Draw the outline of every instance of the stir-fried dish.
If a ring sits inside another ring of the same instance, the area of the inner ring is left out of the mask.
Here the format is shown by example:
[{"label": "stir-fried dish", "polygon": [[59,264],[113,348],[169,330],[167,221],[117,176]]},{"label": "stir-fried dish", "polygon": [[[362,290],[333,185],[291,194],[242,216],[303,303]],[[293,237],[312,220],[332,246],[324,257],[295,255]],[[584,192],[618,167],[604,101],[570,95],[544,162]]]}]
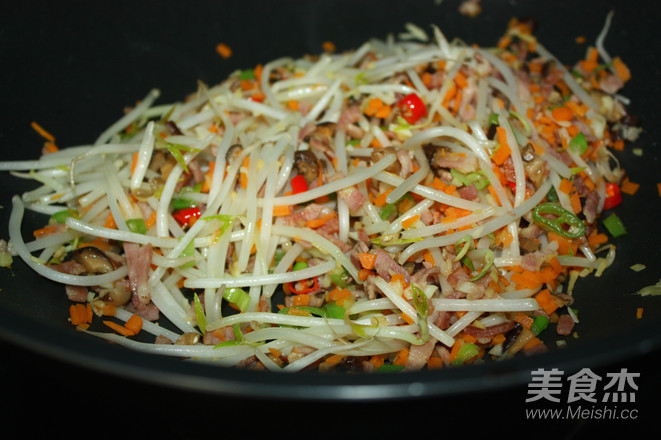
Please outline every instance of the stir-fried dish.
[{"label": "stir-fried dish", "polygon": [[[280,59],[237,72],[216,86],[202,85],[182,102],[157,105],[158,89],[147,95],[89,145],[58,148],[48,132],[34,125],[48,139],[40,159],[0,163],[2,169],[39,183],[36,188],[13,198],[5,256],[17,256],[43,277],[62,284],[71,304],[67,317],[78,330],[136,350],[230,366],[283,371],[350,369],[367,372],[430,369],[546,351],[543,333],[556,332],[559,339],[571,335],[580,315],[572,306],[575,293],[610,266],[617,251],[611,238],[627,233],[614,210],[632,186],[617,161],[617,153],[641,131],[619,91],[631,76],[625,63],[603,48],[610,17],[600,34],[577,63],[567,67],[535,39],[532,22],[513,19],[495,47],[484,48],[448,39],[435,27],[428,33],[411,24],[406,35],[367,42],[353,51]],[[48,215],[50,221],[27,238],[20,234],[25,209]]]}]

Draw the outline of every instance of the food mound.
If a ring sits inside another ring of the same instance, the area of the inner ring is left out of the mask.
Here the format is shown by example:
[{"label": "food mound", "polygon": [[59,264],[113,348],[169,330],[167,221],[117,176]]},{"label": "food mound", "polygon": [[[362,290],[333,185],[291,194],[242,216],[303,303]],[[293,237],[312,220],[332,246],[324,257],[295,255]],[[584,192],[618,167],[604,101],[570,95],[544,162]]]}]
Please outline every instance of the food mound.
[{"label": "food mound", "polygon": [[[544,334],[571,335],[577,318],[572,296],[585,275],[599,276],[616,258],[612,238],[626,233],[614,210],[630,184],[615,155],[641,131],[619,92],[631,75],[621,58],[609,56],[602,44],[609,21],[598,40],[574,66],[566,67],[535,39],[532,22],[513,19],[495,47],[485,48],[449,40],[434,26],[431,37],[412,24],[404,38],[369,41],[353,51],[280,59],[237,72],[213,88],[203,84],[182,102],[155,106],[160,91],[152,91],[89,145],[60,148],[43,128],[34,125],[47,139],[41,159],[1,163],[2,168],[40,183],[37,188],[13,198],[7,254],[18,256],[42,277],[63,285],[71,305],[68,318],[78,330],[136,350],[227,366],[282,371],[318,370],[407,371],[468,364],[547,350]],[[26,208],[51,217],[28,241],[20,231]]]}]

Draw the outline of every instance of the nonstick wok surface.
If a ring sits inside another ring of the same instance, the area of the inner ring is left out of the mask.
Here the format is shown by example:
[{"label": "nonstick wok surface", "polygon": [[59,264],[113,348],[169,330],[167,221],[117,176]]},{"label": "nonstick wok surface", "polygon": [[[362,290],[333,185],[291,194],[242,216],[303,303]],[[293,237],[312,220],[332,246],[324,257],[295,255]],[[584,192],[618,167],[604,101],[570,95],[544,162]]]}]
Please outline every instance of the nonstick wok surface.
[{"label": "nonstick wok surface", "polygon": [[[112,384],[118,389],[142,389],[168,396],[179,393],[229,402],[245,399],[271,399],[329,403],[377,401],[418,398],[443,400],[468,396],[501,396],[518,389],[517,404],[523,403],[525,386],[533,369],[556,367],[570,372],[585,368],[612,368],[622,362],[631,369],[658,356],[661,334],[661,298],[635,295],[638,290],[661,279],[659,224],[661,201],[656,185],[661,179],[659,171],[659,114],[657,110],[661,76],[658,68],[659,38],[656,32],[659,14],[644,2],[606,1],[484,1],[482,13],[473,19],[457,13],[459,1],[297,1],[269,2],[177,1],[22,2],[4,6],[0,24],[3,123],[0,129],[4,160],[38,158],[42,142],[29,125],[34,120],[56,135],[60,146],[87,144],[154,86],[163,92],[158,103],[177,101],[196,89],[198,80],[210,85],[219,82],[231,72],[280,57],[322,52],[322,42],[331,41],[341,50],[356,48],[367,39],[401,32],[408,21],[428,30],[435,23],[447,37],[487,46],[495,44],[511,17],[535,17],[540,25],[536,34],[542,43],[568,65],[582,57],[586,46],[574,42],[580,34],[593,44],[611,7],[615,12],[605,48],[613,55],[621,55],[634,75],[622,93],[631,99],[630,111],[642,119],[645,131],[634,146],[642,151],[641,156],[628,149],[619,156],[632,181],[642,184],[637,195],[626,197],[617,212],[627,226],[628,234],[613,241],[617,246],[617,261],[599,279],[592,276],[580,280],[574,293],[581,321],[576,328],[579,338],[570,338],[565,349],[552,349],[543,355],[453,369],[394,375],[321,375],[313,373],[282,375],[218,368],[132,352],[76,332],[66,319],[68,304],[61,288],[37,276],[18,260],[11,269],[0,269],[0,335],[8,354],[8,372],[25,381],[12,383],[37,384],[39,392],[62,392],[54,383],[60,379],[91,392],[93,382]],[[11,196],[32,187],[30,183],[4,174],[0,176],[0,235],[6,238]],[[219,41],[229,45],[235,54],[224,60],[214,50]],[[44,221],[37,215],[27,215],[26,231]],[[639,262],[647,267],[639,273],[629,268]],[[643,319],[636,319],[636,308],[644,307]],[[658,378],[648,386],[658,388]]]}]

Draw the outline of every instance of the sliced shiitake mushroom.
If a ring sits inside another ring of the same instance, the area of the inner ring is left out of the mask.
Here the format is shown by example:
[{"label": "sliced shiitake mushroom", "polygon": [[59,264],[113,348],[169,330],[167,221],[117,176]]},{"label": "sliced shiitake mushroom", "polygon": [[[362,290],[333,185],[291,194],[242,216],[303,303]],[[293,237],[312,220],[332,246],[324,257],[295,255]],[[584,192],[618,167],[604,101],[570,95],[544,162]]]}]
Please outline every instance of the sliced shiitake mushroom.
[{"label": "sliced shiitake mushroom", "polygon": [[294,166],[298,173],[303,176],[308,183],[315,181],[319,175],[321,166],[320,162],[315,153],[309,150],[300,150],[295,152],[294,157]]},{"label": "sliced shiitake mushroom", "polygon": [[87,246],[75,250],[70,254],[71,259],[84,266],[87,273],[90,274],[104,274],[113,271],[115,267],[111,259],[102,251],[96,247],[92,246]]}]

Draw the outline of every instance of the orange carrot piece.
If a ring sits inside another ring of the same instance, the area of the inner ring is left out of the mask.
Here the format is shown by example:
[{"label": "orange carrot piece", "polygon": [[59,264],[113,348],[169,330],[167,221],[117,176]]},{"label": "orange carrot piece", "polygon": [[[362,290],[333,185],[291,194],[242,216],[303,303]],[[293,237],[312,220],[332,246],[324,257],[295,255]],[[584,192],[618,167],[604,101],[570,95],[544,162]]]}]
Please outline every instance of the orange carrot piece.
[{"label": "orange carrot piece", "polygon": [[226,59],[231,57],[233,52],[232,50],[227,44],[223,43],[218,43],[216,47],[216,50],[218,54],[222,57]]},{"label": "orange carrot piece", "polygon": [[613,60],[613,67],[616,73],[620,79],[624,82],[628,81],[631,77],[630,71],[627,65],[622,61],[620,57],[616,56]]},{"label": "orange carrot piece", "polygon": [[114,330],[118,333],[124,336],[134,336],[133,332],[122,325],[119,324],[109,320],[103,320],[102,323]]},{"label": "orange carrot piece", "polygon": [[398,365],[402,366],[406,365],[409,355],[409,349],[407,348],[402,348],[397,354],[395,358],[392,363],[394,364],[392,365]]},{"label": "orange carrot piece", "polygon": [[507,140],[506,132],[504,128],[499,126],[497,129],[497,139],[500,145],[500,147],[496,150],[492,156],[492,160],[498,165],[502,165],[505,161],[511,154],[511,150]]},{"label": "orange carrot piece", "polygon": [[558,187],[558,189],[562,192],[566,194],[570,194],[574,187],[572,181],[568,179],[564,178],[563,178],[560,183]]},{"label": "orange carrot piece", "polygon": [[124,327],[134,334],[138,334],[141,330],[143,325],[143,321],[142,318],[136,315],[131,315],[131,317],[125,322]]},{"label": "orange carrot piece", "polygon": [[291,211],[291,206],[289,205],[277,205],[273,207],[273,216],[286,216],[290,215]]},{"label": "orange carrot piece", "polygon": [[420,217],[420,215],[415,215],[411,217],[402,221],[402,227],[406,229],[413,225]]},{"label": "orange carrot piece", "polygon": [[50,142],[54,143],[55,141],[55,137],[49,132],[44,129],[41,125],[34,121],[32,122],[31,123],[31,127],[42,137]]},{"label": "orange carrot piece", "polygon": [[557,121],[570,121],[573,119],[573,115],[572,111],[568,108],[564,106],[560,106],[562,107],[557,107],[553,108],[552,113],[553,118]]},{"label": "orange carrot piece", "polygon": [[362,267],[369,270],[373,269],[376,258],[376,254],[368,253],[359,253],[358,256],[360,262]]}]

